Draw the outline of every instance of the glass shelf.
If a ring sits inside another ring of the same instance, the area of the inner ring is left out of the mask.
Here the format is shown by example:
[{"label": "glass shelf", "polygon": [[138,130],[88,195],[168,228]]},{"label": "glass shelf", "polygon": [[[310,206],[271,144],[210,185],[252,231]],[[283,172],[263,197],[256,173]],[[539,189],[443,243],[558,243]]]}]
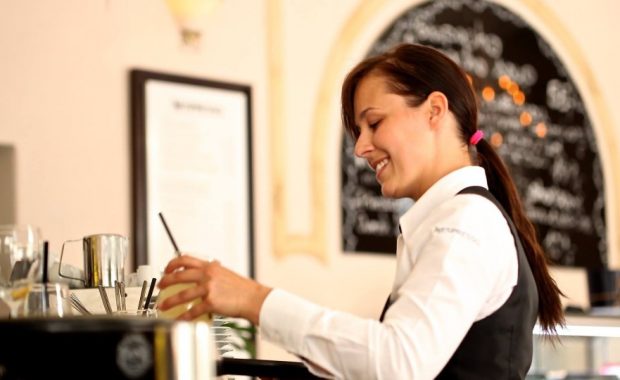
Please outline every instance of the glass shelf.
[{"label": "glass shelf", "polygon": [[[616,316],[588,315],[580,314],[570,315],[566,315],[566,326],[558,329],[557,331],[558,335],[562,337],[566,336],[579,337],[595,337],[620,338],[620,315]],[[534,335],[542,335],[542,329],[537,324],[534,329]]]},{"label": "glass shelf", "polygon": [[534,327],[534,356],[528,379],[620,379],[620,316],[602,315],[585,314],[566,314],[566,326],[557,330],[559,340],[550,339],[544,336],[539,326]]}]

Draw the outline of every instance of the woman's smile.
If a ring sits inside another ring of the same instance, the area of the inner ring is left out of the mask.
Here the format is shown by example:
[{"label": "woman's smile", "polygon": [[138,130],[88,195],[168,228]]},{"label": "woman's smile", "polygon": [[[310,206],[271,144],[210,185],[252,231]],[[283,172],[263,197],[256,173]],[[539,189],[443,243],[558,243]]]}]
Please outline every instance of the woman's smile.
[{"label": "woman's smile", "polygon": [[380,177],[383,172],[385,168],[389,163],[390,162],[388,158],[384,158],[376,165],[375,170],[376,174],[376,178],[379,183],[381,183]]}]

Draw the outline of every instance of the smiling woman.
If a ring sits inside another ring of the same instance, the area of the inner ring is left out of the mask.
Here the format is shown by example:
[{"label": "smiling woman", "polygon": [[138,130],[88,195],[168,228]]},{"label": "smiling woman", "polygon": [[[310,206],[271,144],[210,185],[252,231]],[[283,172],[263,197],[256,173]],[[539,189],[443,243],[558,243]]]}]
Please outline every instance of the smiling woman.
[{"label": "smiling woman", "polygon": [[410,197],[417,201],[400,219],[401,233],[398,237],[396,271],[391,293],[379,321],[363,318],[319,306],[280,289],[273,289],[238,275],[218,263],[184,256],[171,260],[160,283],[162,289],[190,281],[196,285],[161,303],[160,308],[166,311],[197,297],[201,301],[178,317],[191,320],[207,312],[245,318],[260,326],[261,335],[301,358],[311,371],[318,376],[341,379],[405,378],[410,379],[445,378],[524,378],[532,361],[532,330],[537,318],[545,331],[551,335],[563,320],[558,289],[548,273],[545,258],[522,208],[513,183],[500,159],[477,128],[477,106],[471,85],[461,68],[443,54],[429,47],[407,44],[361,62],[347,76],[342,89],[342,111],[345,127],[356,141],[355,154],[366,161],[373,169],[386,197]]},{"label": "smiling woman", "polygon": [[[496,333],[491,326],[475,322],[440,375],[449,378],[465,371],[488,371],[469,367],[484,363],[481,357],[471,357],[472,352],[483,353],[473,348],[483,342],[488,348],[497,345],[496,359],[521,361],[516,370],[524,377],[531,360],[531,333],[537,314],[543,327],[552,333],[563,320],[558,288],[549,275],[544,253],[537,240],[532,224],[526,217],[516,188],[503,163],[489,143],[485,141],[477,123],[477,104],[473,89],[464,71],[444,55],[429,47],[404,44],[380,55],[369,58],[354,68],[346,78],[342,93],[342,112],[344,125],[355,141],[355,154],[366,159],[375,171],[384,197],[411,197],[418,202],[400,218],[400,228],[398,262],[405,269],[412,261],[401,262],[405,251],[412,254],[419,249],[419,244],[429,244],[420,230],[430,222],[434,227],[430,235],[440,239],[444,231],[458,231],[457,237],[465,237],[476,247],[474,252],[484,251],[485,239],[459,224],[478,217],[466,211],[472,206],[462,205],[445,214],[426,211],[433,196],[442,189],[452,188],[453,194],[475,193],[491,200],[502,213],[511,229],[517,251],[518,269],[507,269],[506,278],[515,287],[499,296],[503,303],[493,310],[484,312],[485,323],[498,317],[512,307],[521,315],[521,335],[516,336],[515,349],[523,355],[519,358],[503,357],[500,347],[507,347],[500,341],[485,341],[484,333]],[[478,164],[484,169],[486,180],[478,184],[456,179],[462,175],[476,176],[470,167]],[[401,282],[422,264],[413,265],[395,280],[394,290],[405,284]],[[399,293],[392,293],[384,311],[401,297]],[[499,375],[505,371],[498,367],[485,373]],[[482,228],[488,232],[494,228],[486,222]],[[514,250],[504,245],[498,252]],[[458,213],[459,221],[449,221]],[[436,269],[443,268],[453,257]],[[524,266],[526,257],[529,267]],[[443,208],[439,202],[436,207]]]}]

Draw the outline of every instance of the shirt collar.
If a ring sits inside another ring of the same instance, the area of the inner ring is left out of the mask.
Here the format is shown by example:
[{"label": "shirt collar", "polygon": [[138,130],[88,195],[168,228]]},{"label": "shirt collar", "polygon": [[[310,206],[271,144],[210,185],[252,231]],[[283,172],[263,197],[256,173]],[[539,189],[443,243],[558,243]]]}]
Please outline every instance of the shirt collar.
[{"label": "shirt collar", "polygon": [[474,186],[481,186],[488,189],[488,186],[485,172],[483,168],[478,166],[466,166],[450,173],[441,178],[430,187],[414,204],[414,205],[401,216],[400,221],[401,232],[404,236],[408,236],[428,215],[434,209],[447,200],[455,196],[458,192],[467,187]]}]

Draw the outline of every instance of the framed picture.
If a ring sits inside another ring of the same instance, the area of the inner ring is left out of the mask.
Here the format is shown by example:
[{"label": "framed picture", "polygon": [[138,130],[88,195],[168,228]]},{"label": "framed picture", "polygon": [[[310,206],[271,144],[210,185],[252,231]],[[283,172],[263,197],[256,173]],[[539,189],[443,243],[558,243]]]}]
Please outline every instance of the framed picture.
[{"label": "framed picture", "polygon": [[251,132],[251,88],[243,85],[133,69],[130,74],[132,145],[133,252],[135,265],[151,264],[160,272],[175,255],[175,250],[159,218],[159,212],[163,214],[180,251],[206,259],[217,259],[225,266],[245,276],[254,277],[253,252],[252,175]]}]

